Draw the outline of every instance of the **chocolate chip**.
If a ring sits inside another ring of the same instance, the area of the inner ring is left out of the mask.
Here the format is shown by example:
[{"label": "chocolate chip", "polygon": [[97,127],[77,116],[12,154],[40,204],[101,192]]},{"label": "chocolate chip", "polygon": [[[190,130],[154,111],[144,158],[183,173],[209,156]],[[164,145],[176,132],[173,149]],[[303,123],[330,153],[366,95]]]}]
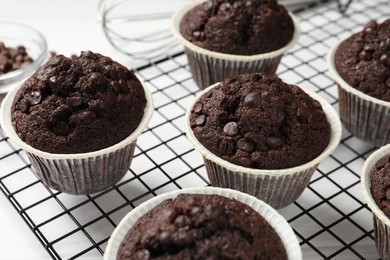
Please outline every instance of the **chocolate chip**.
[{"label": "chocolate chip", "polygon": [[96,72],[94,72],[89,74],[89,79],[92,80],[93,83],[98,86],[105,86],[107,84],[107,80],[104,76],[103,74]]},{"label": "chocolate chip", "polygon": [[237,140],[237,148],[243,151],[248,152],[249,152],[249,153],[254,151],[255,149],[255,145],[251,142],[248,140],[244,138]]},{"label": "chocolate chip", "polygon": [[251,108],[254,108],[260,105],[262,100],[261,95],[258,93],[253,92],[246,95],[246,97],[244,99],[244,105]]},{"label": "chocolate chip", "polygon": [[53,66],[57,66],[61,64],[63,59],[62,56],[56,56],[52,58],[50,62],[50,65]]},{"label": "chocolate chip", "polygon": [[121,91],[121,86],[118,81],[111,81],[110,84],[112,88],[115,93],[120,93]]},{"label": "chocolate chip", "polygon": [[189,235],[188,237],[188,234],[186,230],[180,230],[174,234],[174,240],[178,247],[182,248],[190,246],[193,242],[193,241]]},{"label": "chocolate chip", "polygon": [[18,106],[20,111],[24,113],[28,112],[29,108],[30,108],[30,104],[28,100],[23,99],[21,100],[20,101]]},{"label": "chocolate chip", "polygon": [[238,127],[236,122],[230,122],[226,124],[223,129],[224,133],[229,136],[233,136],[237,134],[238,132]]},{"label": "chocolate chip", "polygon": [[63,121],[61,121],[57,122],[57,123],[53,125],[53,132],[57,135],[63,135],[63,136],[67,135],[67,134],[69,130],[69,126],[67,122]]},{"label": "chocolate chip", "polygon": [[375,45],[371,44],[366,44],[363,46],[363,50],[370,51],[374,51],[375,49]]},{"label": "chocolate chip", "polygon": [[207,1],[204,5],[204,11],[207,12],[211,11],[213,7],[213,4],[212,0]]},{"label": "chocolate chip", "polygon": [[186,226],[189,224],[189,220],[183,215],[179,215],[174,221],[174,225],[179,228]]},{"label": "chocolate chip", "polygon": [[84,99],[83,97],[78,96],[75,96],[67,98],[67,104],[72,107],[76,107],[79,106],[83,103]]},{"label": "chocolate chip", "polygon": [[225,140],[222,140],[218,145],[218,149],[224,154],[229,155],[234,153],[235,151],[235,149],[232,143],[233,142],[229,142]]},{"label": "chocolate chip", "polygon": [[370,21],[370,22],[366,24],[363,30],[366,33],[370,33],[376,30],[377,30],[378,24],[378,23],[374,21]]},{"label": "chocolate chip", "polygon": [[389,200],[390,200],[390,187],[386,192],[386,199]]},{"label": "chocolate chip", "polygon": [[171,233],[167,231],[162,231],[164,232],[161,232],[159,236],[159,240],[160,244],[164,247],[166,247],[170,245],[172,240],[172,235]]},{"label": "chocolate chip", "polygon": [[41,93],[38,91],[34,91],[30,93],[29,97],[29,101],[31,105],[36,105],[40,103],[42,99]]},{"label": "chocolate chip", "polygon": [[240,7],[242,3],[238,1],[236,1],[233,3],[233,7],[235,8],[239,8]]},{"label": "chocolate chip", "polygon": [[262,78],[263,77],[259,74],[254,74],[252,78],[253,81],[257,82],[261,80]]},{"label": "chocolate chip", "polygon": [[81,51],[81,55],[79,56],[87,57],[91,58],[92,56],[93,58],[94,54],[92,51],[86,50],[88,51]]},{"label": "chocolate chip", "polygon": [[198,126],[204,126],[206,121],[206,117],[203,115],[198,116],[195,120],[195,124]]},{"label": "chocolate chip", "polygon": [[55,76],[50,77],[49,80],[49,81],[51,85],[55,85],[59,83],[60,81],[60,76],[55,75]]},{"label": "chocolate chip", "polygon": [[390,37],[389,37],[385,40],[381,41],[379,47],[380,45],[380,49],[386,51],[390,50]]},{"label": "chocolate chip", "polygon": [[266,141],[267,142],[267,146],[272,149],[278,148],[282,143],[282,139],[278,137],[268,137]]},{"label": "chocolate chip", "polygon": [[390,78],[387,78],[387,80],[385,82],[386,87],[390,88]]},{"label": "chocolate chip", "polygon": [[390,156],[389,158],[389,156],[384,156],[375,163],[375,167],[379,170],[385,166],[389,161]]},{"label": "chocolate chip", "polygon": [[202,111],[203,105],[201,103],[197,103],[194,108],[194,113],[200,113]]},{"label": "chocolate chip", "polygon": [[19,46],[15,48],[11,47],[7,47],[3,42],[0,42],[0,75],[3,74],[19,69],[28,65],[32,63],[33,59],[29,56],[28,55],[24,46]]},{"label": "chocolate chip", "polygon": [[204,32],[200,31],[194,31],[192,34],[192,35],[194,38],[194,40],[199,41],[203,41],[205,38]]},{"label": "chocolate chip", "polygon": [[231,6],[230,3],[224,3],[220,5],[219,10],[223,12],[229,10]]},{"label": "chocolate chip", "polygon": [[384,66],[388,67],[389,69],[390,67],[390,56],[386,54],[382,54],[380,58],[380,60]]},{"label": "chocolate chip", "polygon": [[366,61],[368,61],[372,59],[372,55],[371,52],[364,50],[362,50],[359,54],[359,59]]},{"label": "chocolate chip", "polygon": [[202,209],[200,207],[196,207],[196,206],[192,208],[189,214],[191,217],[196,217],[200,215],[201,213],[202,215]]},{"label": "chocolate chip", "polygon": [[151,259],[151,255],[149,251],[147,249],[143,249],[135,253],[135,256],[134,254],[135,259],[143,260],[147,260]]}]

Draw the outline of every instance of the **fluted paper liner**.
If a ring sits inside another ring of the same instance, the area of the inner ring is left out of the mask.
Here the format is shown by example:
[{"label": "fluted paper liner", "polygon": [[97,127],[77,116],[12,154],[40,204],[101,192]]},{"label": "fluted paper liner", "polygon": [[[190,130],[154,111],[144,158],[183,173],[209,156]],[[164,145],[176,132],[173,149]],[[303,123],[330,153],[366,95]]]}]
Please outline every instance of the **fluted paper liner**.
[{"label": "fluted paper liner", "polygon": [[[319,101],[331,127],[331,137],[328,145],[322,153],[316,158],[305,164],[291,168],[274,170],[265,170],[248,168],[231,163],[217,156],[211,152],[200,143],[195,136],[190,125],[190,116],[192,108],[198,99],[195,99],[187,111],[186,118],[186,129],[187,137],[195,149],[202,154],[209,179],[212,185],[218,187],[235,189],[252,195],[264,201],[275,208],[282,208],[294,202],[302,193],[308,184],[319,163],[334,151],[339,143],[341,138],[341,123],[336,112],[330,104],[318,95],[308,90],[301,89],[313,98]],[[217,83],[204,90],[199,96],[204,95],[220,83]]]},{"label": "fluted paper liner", "polygon": [[390,243],[389,239],[390,227],[390,221],[389,219],[378,206],[375,202],[372,196],[370,188],[371,187],[370,178],[371,172],[374,167],[376,162],[383,157],[388,154],[390,154],[390,144],[382,147],[368,157],[363,167],[361,175],[361,185],[363,197],[368,206],[371,210],[373,214],[373,222],[375,237],[375,241],[377,249],[379,254],[382,259],[390,259]]},{"label": "fluted paper liner", "polygon": [[386,144],[390,142],[390,102],[384,101],[370,96],[352,87],[344,81],[337,71],[334,62],[334,56],[338,47],[344,39],[338,42],[338,44],[334,45],[328,54],[327,60],[329,70],[331,75],[338,85],[340,115],[341,121],[347,130],[356,137],[378,147]]},{"label": "fluted paper liner", "polygon": [[143,203],[134,209],[123,218],[112,234],[108,242],[104,255],[104,260],[113,260],[117,258],[118,250],[126,234],[139,218],[166,199],[175,198],[179,193],[196,194],[214,194],[237,200],[250,206],[262,216],[266,219],[266,220],[275,230],[281,239],[285,247],[287,254],[289,260],[297,260],[302,259],[302,253],[297,239],[291,227],[288,223],[278,212],[268,205],[252,196],[234,190],[211,187],[206,187],[204,188],[188,188],[165,193],[157,196]]},{"label": "fluted paper liner", "polygon": [[144,87],[144,90],[147,101],[144,111],[144,115],[138,127],[126,138],[120,142],[112,146],[93,152],[73,154],[57,154],[45,152],[34,148],[21,140],[18,136],[12,124],[11,117],[11,108],[15,95],[21,86],[17,86],[9,92],[2,102],[1,110],[0,123],[6,135],[22,149],[26,151],[29,159],[37,175],[42,182],[51,188],[65,193],[78,195],[83,194],[90,194],[107,189],[116,183],[125,175],[129,168],[133,157],[137,138],[147,126],[154,110],[151,95],[148,89]]},{"label": "fluted paper liner", "polygon": [[284,53],[295,45],[299,37],[300,31],[298,21],[292,13],[289,14],[293,21],[294,25],[294,35],[290,42],[284,47],[274,51],[266,53],[254,55],[237,55],[214,52],[197,46],[184,38],[179,30],[180,23],[184,15],[191,9],[205,1],[205,0],[189,2],[180,9],[177,10],[172,17],[171,30],[173,34],[184,46],[188,60],[193,79],[200,89],[204,89],[214,83],[219,82],[231,75],[238,74],[256,72],[262,72],[270,74],[275,74],[277,68]]}]

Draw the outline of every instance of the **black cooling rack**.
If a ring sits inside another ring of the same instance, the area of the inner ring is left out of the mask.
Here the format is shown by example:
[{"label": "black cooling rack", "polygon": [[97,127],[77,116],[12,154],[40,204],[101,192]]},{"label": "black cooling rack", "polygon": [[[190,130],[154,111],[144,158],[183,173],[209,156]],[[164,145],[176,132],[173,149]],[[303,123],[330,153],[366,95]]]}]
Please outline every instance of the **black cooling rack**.
[{"label": "black cooling rack", "polygon": [[[187,107],[194,97],[198,90],[191,78],[185,55],[181,52],[147,64],[135,70],[139,77],[152,92],[155,105],[155,112],[148,128],[139,139],[131,169],[120,183],[106,191],[88,196],[71,196],[48,189],[35,177],[34,172],[24,152],[13,145],[0,129],[0,188],[5,195],[53,259],[101,258],[110,235],[123,216],[143,201],[164,192],[186,187],[210,185],[208,180],[201,156],[192,149],[184,133],[184,114]],[[377,259],[378,255],[375,248],[371,213],[362,200],[359,179],[360,171],[365,159],[375,148],[360,141],[344,130],[341,144],[333,154],[321,163],[314,175],[309,186],[295,203],[279,211],[289,222],[295,231],[301,245],[304,259]],[[309,6],[296,12],[301,25],[302,34],[297,45],[283,57],[277,73],[283,79],[314,91],[321,95],[338,110],[338,100],[337,87],[327,71],[325,57],[330,47],[339,39],[361,29],[366,22],[373,19],[383,21],[390,12],[390,4],[388,0],[364,1],[331,1]]]}]

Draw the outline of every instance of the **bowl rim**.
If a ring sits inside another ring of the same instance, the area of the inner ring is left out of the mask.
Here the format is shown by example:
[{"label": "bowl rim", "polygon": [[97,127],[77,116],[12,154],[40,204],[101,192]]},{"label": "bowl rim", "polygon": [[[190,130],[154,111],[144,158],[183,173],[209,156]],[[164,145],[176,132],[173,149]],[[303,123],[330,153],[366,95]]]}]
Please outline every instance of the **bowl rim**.
[{"label": "bowl rim", "polygon": [[298,87],[311,97],[320,103],[330,125],[331,129],[331,134],[329,142],[326,148],[315,158],[305,164],[283,169],[258,169],[246,167],[232,163],[219,157],[213,153],[200,143],[195,136],[190,124],[190,117],[192,109],[200,97],[207,94],[207,93],[220,84],[220,82],[218,82],[201,91],[197,97],[193,101],[188,108],[185,117],[186,131],[187,137],[195,149],[199,152],[207,159],[233,172],[241,172],[251,174],[258,176],[281,176],[292,175],[306,170],[312,168],[318,164],[335,150],[340,142],[342,133],[342,128],[340,119],[334,108],[323,98],[317,94],[309,90],[303,88],[295,84],[284,82],[287,84],[294,85]]},{"label": "bowl rim", "polygon": [[249,62],[257,60],[261,60],[270,59],[281,55],[289,49],[290,49],[295,45],[298,40],[300,33],[300,29],[298,21],[294,14],[292,12],[288,11],[289,16],[292,18],[294,26],[294,33],[292,39],[283,47],[279,49],[269,52],[260,54],[250,55],[240,55],[221,53],[208,50],[200,47],[196,45],[184,38],[180,32],[179,28],[181,20],[186,13],[191,9],[197,5],[207,1],[208,0],[195,0],[187,3],[180,8],[175,11],[172,16],[170,26],[171,31],[176,38],[187,48],[194,52],[198,53],[215,58],[233,61]]},{"label": "bowl rim", "polygon": [[338,85],[340,87],[344,90],[366,101],[390,108],[390,102],[389,102],[373,97],[358,90],[349,85],[341,76],[338,72],[335,66],[334,60],[336,52],[341,43],[350,37],[352,36],[350,35],[347,36],[342,38],[337,41],[337,43],[332,46],[328,53],[326,57],[327,66],[331,75]]},{"label": "bowl rim", "polygon": [[[0,24],[9,24],[23,28],[28,30],[35,34],[40,41],[39,45],[42,45],[42,49],[38,56],[34,59],[32,63],[25,67],[0,75],[0,88],[2,88],[9,84],[17,82],[19,77],[26,76],[34,71],[40,66],[42,65],[46,58],[48,54],[48,46],[47,41],[43,34],[34,28],[28,25],[19,22],[3,20],[0,20]],[[24,42],[19,44],[24,46]]]},{"label": "bowl rim", "polygon": [[39,150],[29,145],[20,139],[13,126],[11,116],[11,109],[15,96],[20,89],[23,83],[20,84],[11,89],[7,94],[1,104],[0,111],[0,124],[5,134],[21,148],[27,152],[46,159],[51,160],[81,159],[84,159],[110,153],[120,149],[133,142],[140,136],[147,126],[154,112],[152,95],[148,88],[146,87],[140,82],[143,88],[147,102],[144,109],[144,114],[138,126],[131,134],[121,141],[111,146],[91,152],[70,154],[51,153]]}]

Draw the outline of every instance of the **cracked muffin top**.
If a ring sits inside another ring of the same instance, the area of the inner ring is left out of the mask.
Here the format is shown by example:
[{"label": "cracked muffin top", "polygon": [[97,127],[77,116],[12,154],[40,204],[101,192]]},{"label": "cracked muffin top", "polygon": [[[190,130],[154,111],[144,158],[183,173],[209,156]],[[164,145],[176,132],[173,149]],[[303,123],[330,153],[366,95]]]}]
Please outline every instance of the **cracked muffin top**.
[{"label": "cracked muffin top", "polygon": [[278,77],[255,73],[238,75],[229,77],[204,94],[197,100],[192,108],[190,116],[190,125],[196,138],[204,147],[217,156],[234,164],[256,169],[283,169],[301,165],[314,159],[324,151],[330,141],[331,128],[320,103],[312,98],[297,86],[284,83]]},{"label": "cracked muffin top", "polygon": [[169,199],[162,202],[140,218],[128,232],[123,241],[118,251],[117,259],[287,259],[287,254],[281,239],[271,225],[257,212],[249,206],[236,200],[217,195],[187,194],[180,194],[174,199]]},{"label": "cracked muffin top", "polygon": [[292,20],[284,6],[278,5],[277,0],[209,0],[198,5],[189,11],[183,18],[180,24],[180,31],[185,39],[202,48],[216,52],[239,55],[253,55],[265,53],[279,49],[288,44],[292,38],[294,33],[294,25]]},{"label": "cracked muffin top", "polygon": [[47,152],[61,154],[82,153],[96,151],[114,145],[129,136],[137,127],[142,119],[146,102],[145,93],[141,84],[133,72],[110,58],[90,51],[83,51],[79,57],[75,56],[71,59],[61,55],[54,56],[33,75],[25,81],[16,95],[12,107],[12,121],[16,131],[21,139],[34,148]]}]

